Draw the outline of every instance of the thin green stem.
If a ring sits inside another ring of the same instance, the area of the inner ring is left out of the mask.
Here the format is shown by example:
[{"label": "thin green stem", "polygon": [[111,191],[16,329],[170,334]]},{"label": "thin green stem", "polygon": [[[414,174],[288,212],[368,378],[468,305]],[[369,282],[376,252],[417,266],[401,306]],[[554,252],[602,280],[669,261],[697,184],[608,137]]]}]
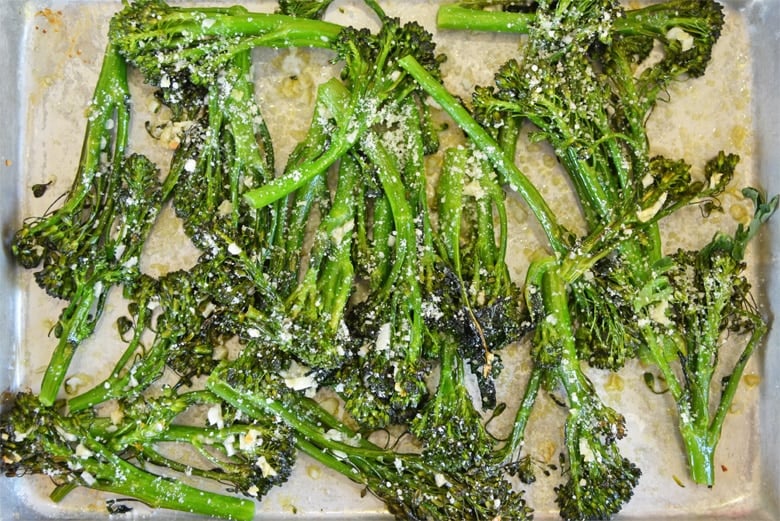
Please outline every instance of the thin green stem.
[{"label": "thin green stem", "polygon": [[511,433],[509,438],[505,445],[500,449],[501,460],[509,463],[514,462],[519,460],[521,451],[524,443],[526,430],[533,408],[536,398],[541,387],[543,372],[536,366],[531,372],[524,393],[522,400],[517,411]]},{"label": "thin green stem", "polygon": [[[113,470],[115,479],[98,479],[88,486],[94,489],[135,498],[152,507],[175,510],[216,517],[220,517],[240,521],[251,521],[254,517],[255,503],[252,501],[202,490],[171,479],[158,476],[145,471],[120,458],[113,453],[102,448],[100,443],[87,443],[89,449],[101,455]],[[96,476],[104,475],[106,463],[98,463],[93,466],[89,461],[84,461],[84,469]]]},{"label": "thin green stem", "polygon": [[399,65],[411,75],[419,84],[456,122],[487,157],[491,164],[507,179],[512,189],[517,191],[528,205],[543,229],[551,247],[556,254],[563,257],[568,250],[564,236],[564,231],[558,222],[554,213],[533,184],[519,169],[490,135],[442,84],[422,67],[413,56],[407,56],[399,60]]},{"label": "thin green stem", "polygon": [[437,13],[437,28],[442,29],[467,30],[523,34],[527,34],[530,26],[536,19],[535,14],[507,12],[503,11],[488,11],[480,9],[471,9],[458,4],[446,4],[440,6]]}]

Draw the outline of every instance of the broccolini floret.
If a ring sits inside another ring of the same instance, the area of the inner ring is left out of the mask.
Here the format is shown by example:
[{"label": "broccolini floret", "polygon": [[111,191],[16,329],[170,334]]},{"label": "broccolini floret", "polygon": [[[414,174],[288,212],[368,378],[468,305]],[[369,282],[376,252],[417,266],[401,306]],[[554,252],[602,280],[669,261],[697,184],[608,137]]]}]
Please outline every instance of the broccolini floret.
[{"label": "broccolini floret", "polygon": [[73,183],[61,206],[40,218],[28,220],[14,236],[12,250],[23,266],[32,268],[42,264],[42,269],[35,274],[36,281],[48,294],[68,301],[54,329],[58,342],[42,383],[41,401],[45,404],[51,405],[56,399],[75,351],[85,338],[92,334],[101,315],[111,287],[137,270],[141,245],[162,204],[157,168],[144,157],[136,155],[125,158],[130,111],[126,65],[113,46],[109,45],[105,52],[100,74],[93,96],[79,166]]},{"label": "broccolini floret", "polygon": [[[657,267],[657,278],[644,294],[647,298],[634,300],[644,341],[640,356],[654,365],[665,380],[678,412],[678,424],[692,479],[697,483],[713,486],[715,473],[714,455],[726,416],[731,406],[745,367],[767,330],[767,326],[750,297],[750,285],[745,274],[744,256],[748,243],[776,210],[779,200],[777,196],[767,201],[761,193],[753,189],[744,189],[743,194],[754,202],[755,212],[747,226],[739,225],[733,236],[720,232],[698,251],[678,251]],[[718,387],[714,382],[717,370],[725,374]],[[737,349],[738,357],[729,357],[726,350]]]}]

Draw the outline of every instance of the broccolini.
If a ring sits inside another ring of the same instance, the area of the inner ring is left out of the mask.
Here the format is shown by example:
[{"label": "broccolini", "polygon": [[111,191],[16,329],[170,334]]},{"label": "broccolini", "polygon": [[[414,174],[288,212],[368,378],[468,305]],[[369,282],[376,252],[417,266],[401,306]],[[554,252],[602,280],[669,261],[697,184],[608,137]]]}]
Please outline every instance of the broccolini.
[{"label": "broccolini", "polygon": [[[713,485],[713,453],[741,374],[768,327],[750,300],[745,255],[748,244],[779,203],[748,187],[742,192],[755,206],[754,218],[731,235],[721,231],[699,251],[666,252],[658,222],[692,203],[711,213],[736,174],[738,156],[717,151],[699,180],[686,160],[652,155],[646,122],[671,83],[704,74],[724,24],[723,9],[715,0],[668,0],[635,9],[612,0],[468,1],[439,8],[439,29],[474,29],[525,34],[522,52],[496,70],[493,85],[477,87],[465,104],[446,89],[435,34],[420,24],[389,16],[375,0],[364,0],[378,29],[343,26],[327,21],[331,0],[281,0],[275,13],[251,12],[242,7],[176,7],[159,0],[128,0],[109,24],[109,43],[93,100],[76,181],[58,208],[23,224],[12,245],[15,255],[47,292],[68,302],[55,330],[58,341],[39,396],[21,390],[0,418],[0,468],[9,476],[40,472],[53,478],[55,502],[79,486],[108,491],[157,507],[232,519],[252,519],[254,502],[289,479],[300,453],[345,476],[379,499],[396,519],[532,519],[533,513],[519,482],[531,484],[532,456],[526,440],[538,394],[547,391],[563,411],[559,481],[552,490],[562,519],[610,519],[631,499],[642,472],[617,446],[628,435],[625,416],[603,402],[584,365],[614,372],[635,357],[653,365],[668,384],[694,481]],[[322,48],[339,72],[316,87],[310,124],[281,164],[255,81],[253,48]],[[126,67],[136,68],[183,129],[167,169],[134,152],[127,131],[132,107]],[[531,139],[548,143],[571,183],[583,225],[579,234],[569,229],[514,160],[523,127],[532,126]],[[107,375],[85,388],[63,385],[75,349],[97,329],[110,286],[121,289],[127,310],[113,325],[121,351]],[[199,257],[187,267],[152,276],[141,267],[144,246],[165,204],[170,204]],[[523,281],[514,281],[508,266],[510,231],[506,196],[514,191],[522,198],[539,225],[548,251],[532,259]],[[528,351],[530,365],[524,390],[515,390],[515,404],[500,403],[498,386],[505,375],[504,348],[515,342]],[[436,115],[442,108],[461,134],[453,146],[443,147]],[[744,342],[733,367],[717,367],[726,334]],[[518,406],[508,432],[497,435],[492,420],[512,405]],[[712,397],[716,370],[726,372],[719,396]],[[323,396],[338,402],[337,414],[320,400]]]}]

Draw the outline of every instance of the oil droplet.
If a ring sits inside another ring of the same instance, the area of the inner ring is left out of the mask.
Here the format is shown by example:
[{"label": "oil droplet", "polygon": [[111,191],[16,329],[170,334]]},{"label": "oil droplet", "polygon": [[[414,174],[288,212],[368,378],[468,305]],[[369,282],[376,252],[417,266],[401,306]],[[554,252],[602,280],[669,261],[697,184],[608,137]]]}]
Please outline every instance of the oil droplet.
[{"label": "oil droplet", "polygon": [[539,448],[539,453],[542,460],[549,463],[549,462],[553,461],[557,451],[556,445],[553,442],[547,441],[541,444]]},{"label": "oil droplet", "polygon": [[746,386],[752,388],[756,387],[761,381],[761,377],[756,374],[747,374],[743,376],[743,381]]},{"label": "oil droplet", "polygon": [[557,165],[557,160],[554,156],[546,154],[545,154],[542,159],[543,165],[548,168],[552,169],[553,168]]},{"label": "oil droplet", "polygon": [[729,213],[733,219],[739,223],[743,224],[747,224],[749,218],[748,216],[748,212],[743,205],[739,204],[732,204],[729,209]]},{"label": "oil droplet", "polygon": [[288,497],[283,497],[279,500],[282,508],[289,511],[294,514],[297,514],[298,510],[294,503],[292,498]]},{"label": "oil droplet", "polygon": [[312,479],[319,479],[322,475],[322,468],[316,465],[310,465],[306,467],[306,472],[308,476]]},{"label": "oil droplet", "polygon": [[615,391],[619,392],[624,390],[624,380],[618,375],[613,373],[608,376],[607,381],[604,388],[608,391]]},{"label": "oil droplet", "polygon": [[748,134],[748,131],[744,125],[736,125],[731,128],[730,134],[730,138],[735,148],[743,148],[745,140]]}]

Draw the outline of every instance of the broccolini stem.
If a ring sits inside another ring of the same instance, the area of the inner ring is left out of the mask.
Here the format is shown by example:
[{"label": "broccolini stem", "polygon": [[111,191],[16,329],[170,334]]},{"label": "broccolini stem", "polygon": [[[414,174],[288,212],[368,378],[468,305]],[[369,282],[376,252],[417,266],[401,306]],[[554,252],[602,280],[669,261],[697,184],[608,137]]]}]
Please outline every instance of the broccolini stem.
[{"label": "broccolini stem", "polygon": [[[110,154],[111,166],[117,169],[124,156],[128,135],[129,117],[129,89],[127,81],[127,70],[125,62],[114,46],[108,45],[105,51],[101,68],[89,110],[88,124],[79,162],[79,166],[72,187],[64,204],[53,216],[70,216],[92,190],[95,177],[101,173],[101,156],[107,148],[107,144],[114,144]],[[58,224],[62,219],[46,218],[31,225],[28,234],[38,234]]]},{"label": "broccolini stem", "polygon": [[[176,481],[149,473],[125,461],[112,452],[105,450],[101,444],[93,441],[85,444],[88,449],[100,455],[114,470],[116,478],[111,480],[98,479],[90,488],[135,498],[152,507],[169,509],[216,517],[221,517],[239,521],[249,521],[254,518],[255,505],[253,501],[201,490]],[[92,464],[86,459],[83,467],[89,472]],[[97,463],[104,468],[107,463]],[[98,475],[97,469],[93,474]]]},{"label": "broccolini stem", "polygon": [[[458,3],[440,5],[437,14],[437,28],[442,29],[480,31],[502,33],[527,34],[537,18],[536,13],[494,10],[466,7]],[[694,34],[711,30],[710,26],[698,19],[668,8],[669,2],[663,2],[656,6],[651,5],[625,10],[624,15],[613,19],[612,31],[623,36],[643,36],[656,37],[664,35],[669,28],[679,27]]]},{"label": "broccolini stem", "polygon": [[[302,253],[305,234],[310,213],[316,202],[322,198],[327,191],[324,176],[315,177],[304,189],[292,192],[286,199],[279,199],[277,208],[274,228],[270,235],[274,246],[269,263],[269,271],[276,274],[283,270],[296,274]],[[288,157],[284,172],[290,172],[300,165],[315,160],[327,147],[331,130],[327,115],[327,104],[324,100],[329,89],[328,84],[338,80],[330,80],[318,87],[312,116],[305,139],[298,144]],[[282,287],[282,294],[287,295],[290,291]]]},{"label": "broccolini stem", "polygon": [[[327,22],[272,13],[249,12],[245,9],[230,9],[197,7],[193,8],[172,7],[160,1],[141,24],[135,19],[132,5],[112,19],[110,35],[121,44],[122,49],[142,49],[148,45],[152,45],[161,52],[175,51],[178,60],[197,62],[197,58],[216,50],[222,53],[219,58],[223,63],[236,53],[246,51],[258,46],[269,47],[329,47],[342,29],[340,25]],[[233,42],[227,48],[223,43],[229,39]],[[164,35],[177,35],[173,38],[165,38]]]},{"label": "broccolini stem", "polygon": [[[709,410],[703,418],[690,404],[698,404],[700,399],[695,401],[691,395],[701,392],[698,388],[693,388],[680,399],[674,398],[678,406],[680,432],[687,457],[691,477],[695,483],[712,487],[714,483],[714,456],[725,419],[730,409],[746,365],[767,330],[766,324],[760,316],[753,314],[748,314],[753,327],[750,337],[733,370],[724,380],[718,405],[714,414],[710,419]],[[656,361],[663,374],[664,364]]]},{"label": "broccolini stem", "polygon": [[[312,161],[304,163],[294,168],[280,177],[274,178],[265,185],[247,192],[244,196],[249,204],[256,208],[261,208],[278,200],[310,182],[314,177],[323,172],[340,158],[354,145],[357,138],[365,128],[364,123],[355,121],[345,127],[341,127],[333,136],[330,146],[324,153]],[[353,107],[357,104],[355,100]]]},{"label": "broccolini stem", "polygon": [[512,189],[517,191],[529,206],[545,233],[552,249],[557,256],[564,256],[568,251],[564,237],[564,231],[558,222],[554,213],[533,184],[517,167],[511,158],[507,157],[503,150],[444,86],[421,66],[413,56],[409,55],[399,60],[399,65],[410,74],[431,97],[444,109],[469,136],[475,144],[487,157],[490,162],[508,181]]},{"label": "broccolini stem", "polygon": [[341,237],[337,237],[345,229],[350,229],[354,224],[356,201],[354,196],[355,185],[358,181],[359,168],[355,160],[346,154],[341,160],[339,167],[339,177],[332,207],[323,222],[324,231],[333,242],[331,250],[327,252],[319,284],[319,293],[325,301],[324,309],[331,310],[330,316],[326,331],[337,332],[349,299],[353,291],[354,277],[354,268],[351,257],[352,245],[352,234],[348,233]]},{"label": "broccolini stem", "polygon": [[500,11],[489,11],[464,7],[458,4],[446,4],[440,6],[437,13],[437,28],[443,29],[468,30],[528,34],[529,26],[537,19],[535,14]]},{"label": "broccolini stem", "polygon": [[[746,313],[746,317],[752,324],[753,330],[749,339],[735,366],[731,373],[725,380],[718,406],[709,427],[708,438],[713,447],[719,439],[723,423],[731,407],[733,400],[746,366],[768,329],[767,325],[763,318],[759,315],[754,313]],[[707,484],[711,486],[712,482]]]},{"label": "broccolini stem", "polygon": [[122,373],[131,359],[136,353],[141,343],[141,338],[147,326],[151,312],[146,305],[141,305],[139,309],[133,336],[108,378],[91,389],[68,400],[68,407],[71,412],[83,410],[118,396],[122,392],[129,381],[128,377],[122,378]]},{"label": "broccolini stem", "polygon": [[511,433],[509,438],[505,445],[500,449],[500,460],[509,463],[520,460],[520,452],[523,446],[525,438],[525,430],[531,415],[536,398],[541,387],[543,373],[540,368],[534,367],[531,371],[522,400],[517,411]]},{"label": "broccolini stem", "polygon": [[[541,284],[540,288],[546,316],[540,318],[551,323],[560,334],[556,340],[560,343],[561,353],[561,364],[565,373],[577,373],[579,365],[574,339],[571,333],[573,326],[569,308],[569,299],[567,281],[558,273],[557,266],[551,265],[541,275]],[[564,377],[561,381],[568,391],[575,388],[575,381]],[[572,407],[579,407],[579,399],[575,392],[575,396],[570,396]]]},{"label": "broccolini stem", "polygon": [[49,497],[53,502],[57,503],[61,502],[64,498],[74,490],[79,487],[79,483],[71,481],[57,486],[52,491],[49,495]]},{"label": "broccolini stem", "polygon": [[318,462],[358,483],[365,485],[367,484],[362,473],[355,472],[355,467],[344,460],[340,459],[328,452],[323,450],[315,444],[301,437],[296,437],[295,445],[300,450],[311,457]]},{"label": "broccolini stem", "polygon": [[691,425],[684,422],[681,417],[680,422],[680,430],[686,455],[691,478],[695,483],[702,484],[711,487],[714,482],[714,459],[715,447],[711,444],[706,433],[700,433]]},{"label": "broccolini stem", "polygon": [[[223,373],[218,369],[207,379],[207,386],[209,390],[239,410],[253,418],[259,418],[271,415],[279,418],[299,433],[301,437],[328,451],[346,454],[359,458],[372,458],[393,457],[393,453],[378,447],[368,442],[359,442],[363,438],[351,433],[349,442],[344,442],[328,437],[322,429],[322,425],[328,425],[322,419],[328,413],[323,410],[311,417],[310,407],[319,407],[313,404],[308,406],[304,403],[311,400],[298,395],[291,391],[288,396],[292,399],[284,402],[241,387],[232,385],[223,378]],[[350,431],[343,429],[344,434]]]},{"label": "broccolini stem", "polygon": [[39,399],[42,404],[48,406],[54,405],[76,350],[81,343],[94,332],[97,319],[100,315],[107,295],[107,288],[113,277],[103,269],[97,268],[96,273],[78,287],[77,291],[70,303],[63,311],[58,323],[62,328],[59,334],[58,342],[52,354],[42,379]]},{"label": "broccolini stem", "polygon": [[[414,219],[413,213],[406,196],[406,190],[393,158],[376,135],[372,132],[368,132],[361,144],[361,149],[377,167],[377,172],[382,188],[386,194],[395,227],[396,236],[395,249],[395,257],[391,271],[378,297],[381,301],[390,296],[398,279],[406,272],[410,263],[408,256],[414,254],[416,242]],[[416,289],[420,287],[415,284]]]},{"label": "broccolini stem", "polygon": [[461,278],[460,254],[461,226],[462,221],[464,174],[468,158],[468,151],[464,148],[450,148],[445,151],[442,170],[437,187],[438,199],[437,213],[439,217],[440,226],[438,236],[446,255],[446,258],[451,259],[455,273]]}]

